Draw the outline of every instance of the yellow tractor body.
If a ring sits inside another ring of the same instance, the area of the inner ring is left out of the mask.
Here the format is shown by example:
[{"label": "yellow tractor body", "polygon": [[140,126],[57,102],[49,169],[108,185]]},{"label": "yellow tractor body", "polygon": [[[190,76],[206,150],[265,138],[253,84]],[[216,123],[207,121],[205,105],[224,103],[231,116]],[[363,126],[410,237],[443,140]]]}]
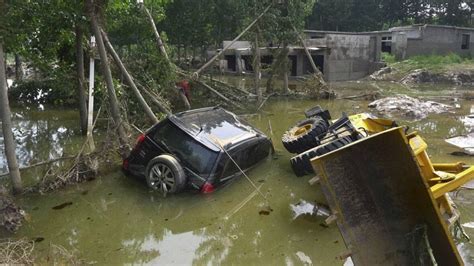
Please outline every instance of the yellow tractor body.
[{"label": "yellow tractor body", "polygon": [[321,182],[321,188],[327,199],[350,254],[355,265],[456,265],[462,265],[463,263],[452,238],[450,228],[459,217],[447,193],[454,190],[474,178],[474,167],[462,163],[448,164],[433,164],[426,151],[428,145],[416,132],[406,135],[405,128],[399,127],[391,120],[374,118],[366,114],[358,114],[349,117],[351,124],[366,137],[337,150],[311,160],[313,167]]}]

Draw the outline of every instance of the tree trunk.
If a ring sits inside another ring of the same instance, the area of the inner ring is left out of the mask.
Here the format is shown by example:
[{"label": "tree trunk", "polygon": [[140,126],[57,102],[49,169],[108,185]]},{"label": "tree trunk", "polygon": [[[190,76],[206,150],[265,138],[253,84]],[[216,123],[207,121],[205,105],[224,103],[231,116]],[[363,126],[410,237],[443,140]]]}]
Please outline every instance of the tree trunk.
[{"label": "tree trunk", "polygon": [[266,93],[269,94],[274,92],[273,85],[273,80],[275,72],[275,70],[274,69],[270,69],[270,70],[266,84]]},{"label": "tree trunk", "polygon": [[284,92],[285,94],[289,94],[290,93],[289,88],[288,72],[289,71],[285,71],[283,74],[284,88]]},{"label": "tree trunk", "polygon": [[76,41],[76,68],[77,82],[78,80],[77,87],[77,94],[79,107],[80,122],[80,126],[82,135],[87,135],[87,106],[85,90],[84,58],[84,54],[82,42],[83,36],[83,30],[80,25],[76,25],[75,28],[76,38],[75,43]]},{"label": "tree trunk", "polygon": [[120,147],[120,153],[122,158],[126,158],[130,151],[128,140],[123,123],[122,122],[119,105],[114,86],[111,72],[104,43],[102,37],[97,19],[93,0],[88,0],[87,3],[89,3],[89,13],[91,24],[96,40],[100,58],[101,60],[101,67],[106,83],[108,94],[110,109],[112,117],[114,124],[117,129],[119,139]]},{"label": "tree trunk", "polygon": [[258,103],[262,102],[263,98],[262,97],[262,91],[260,87],[261,71],[260,72],[261,66],[261,56],[259,44],[259,35],[260,33],[258,25],[257,27],[257,31],[255,35],[255,49],[254,64],[255,84],[255,92],[257,96],[258,102]]},{"label": "tree trunk", "polygon": [[181,46],[179,43],[177,46],[177,58],[178,66],[181,62]]},{"label": "tree trunk", "polygon": [[288,94],[290,93],[289,88],[288,74],[289,70],[288,67],[288,45],[285,43],[283,47],[284,51],[284,56],[282,57],[283,63],[283,77],[284,85],[283,83],[284,89],[284,93]]},{"label": "tree trunk", "polygon": [[17,54],[15,54],[15,78],[17,82],[22,80],[23,79],[23,75],[22,62],[20,56]]},{"label": "tree trunk", "polygon": [[169,58],[162,40],[160,35],[156,27],[156,25],[152,16],[148,9],[143,5],[143,8],[148,18],[153,30],[157,43],[158,46],[161,52],[166,59],[167,60],[169,61]]},{"label": "tree trunk", "polygon": [[2,121],[2,126],[4,141],[4,145],[5,153],[7,160],[8,168],[10,175],[12,179],[13,188],[15,193],[20,193],[22,190],[22,184],[21,177],[17,160],[16,155],[15,147],[15,143],[12,131],[11,114],[9,104],[7,85],[6,76],[6,70],[4,64],[3,44],[4,43],[0,42],[0,62],[0,113]]},{"label": "tree trunk", "polygon": [[132,89],[134,93],[145,112],[149,118],[155,124],[159,122],[159,121],[146,101],[141,94],[131,76],[128,72],[117,53],[116,53],[105,32],[103,31],[102,30],[102,35],[106,45],[116,64],[119,68],[121,70],[122,74],[129,85]]}]

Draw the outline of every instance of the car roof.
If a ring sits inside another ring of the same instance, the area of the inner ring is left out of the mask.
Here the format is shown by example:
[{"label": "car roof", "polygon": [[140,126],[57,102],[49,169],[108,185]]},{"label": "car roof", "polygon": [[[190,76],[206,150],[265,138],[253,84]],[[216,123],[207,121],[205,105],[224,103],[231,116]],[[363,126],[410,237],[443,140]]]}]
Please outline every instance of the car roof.
[{"label": "car roof", "polygon": [[210,107],[187,111],[168,116],[169,120],[182,129],[197,140],[213,150],[219,151],[223,148],[227,149],[243,141],[263,135],[263,133],[241,120],[234,114],[220,107]]}]

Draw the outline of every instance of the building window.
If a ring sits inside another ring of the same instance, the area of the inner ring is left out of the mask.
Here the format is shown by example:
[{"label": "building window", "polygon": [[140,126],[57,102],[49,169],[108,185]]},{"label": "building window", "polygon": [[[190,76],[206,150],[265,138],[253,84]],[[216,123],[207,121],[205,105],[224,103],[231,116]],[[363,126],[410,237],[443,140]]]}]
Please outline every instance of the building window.
[{"label": "building window", "polygon": [[470,35],[468,34],[462,34],[462,44],[461,49],[469,49],[470,47]]},{"label": "building window", "polygon": [[381,46],[382,52],[391,53],[392,47],[392,37],[382,37],[382,41]]}]

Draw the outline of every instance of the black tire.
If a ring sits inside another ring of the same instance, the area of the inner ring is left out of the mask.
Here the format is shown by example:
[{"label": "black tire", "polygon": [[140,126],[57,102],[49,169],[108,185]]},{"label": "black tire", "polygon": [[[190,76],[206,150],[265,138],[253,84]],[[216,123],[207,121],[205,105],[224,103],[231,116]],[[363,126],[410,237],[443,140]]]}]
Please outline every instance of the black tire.
[{"label": "black tire", "polygon": [[350,136],[346,136],[334,140],[330,142],[325,144],[309,150],[298,155],[290,159],[291,166],[296,176],[300,177],[309,174],[315,174],[311,164],[310,160],[315,157],[324,155],[325,154],[338,149],[353,142],[353,138]]},{"label": "black tire", "polygon": [[146,180],[149,187],[155,190],[159,191],[166,196],[166,194],[174,194],[179,192],[183,190],[186,184],[186,178],[184,170],[176,158],[170,155],[160,155],[151,160],[148,164],[146,168]]},{"label": "black tire", "polygon": [[319,139],[323,138],[327,134],[329,123],[320,117],[313,117],[301,121],[286,131],[282,137],[282,142],[285,148],[291,153],[301,153],[307,150],[315,147],[319,145],[320,143]]}]

